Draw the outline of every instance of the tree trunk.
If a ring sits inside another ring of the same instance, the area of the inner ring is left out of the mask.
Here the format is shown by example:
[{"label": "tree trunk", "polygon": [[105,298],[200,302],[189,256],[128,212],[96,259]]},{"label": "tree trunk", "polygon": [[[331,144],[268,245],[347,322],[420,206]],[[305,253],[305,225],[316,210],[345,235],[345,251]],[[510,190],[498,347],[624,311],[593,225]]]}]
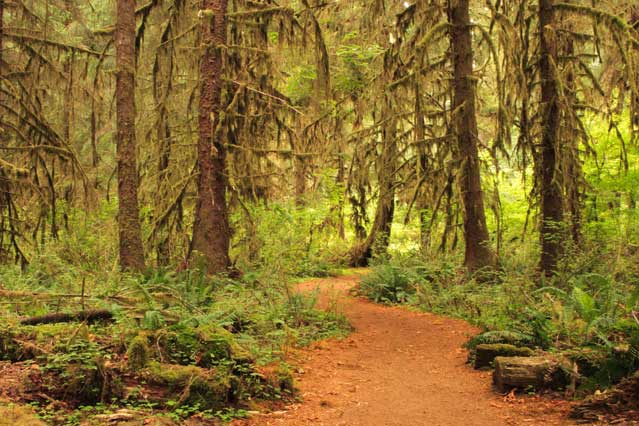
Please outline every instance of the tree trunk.
[{"label": "tree trunk", "polygon": [[555,22],[553,8],[554,0],[539,0],[539,31],[541,39],[540,48],[541,103],[542,115],[541,164],[540,170],[541,183],[540,187],[541,195],[541,255],[540,268],[543,274],[549,277],[555,272],[561,252],[561,234],[563,218],[563,197],[561,177],[557,172],[559,167],[558,155],[560,150],[558,138],[561,116],[558,95],[558,83],[555,77],[553,68],[557,62],[557,45],[551,32]]},{"label": "tree trunk", "polygon": [[391,227],[394,215],[394,188],[380,188],[380,197],[378,201],[376,212],[375,219],[367,238],[361,245],[354,247],[351,253],[351,266],[356,267],[362,267],[367,266],[374,254],[385,253],[389,244],[391,232]]},{"label": "tree trunk", "polygon": [[226,153],[217,128],[220,123],[222,80],[222,56],[219,48],[226,43],[226,24],[227,0],[205,0],[203,6],[205,12],[202,22],[202,42],[205,48],[200,65],[200,79],[202,83],[200,92],[199,115],[198,166],[199,170],[198,189],[193,234],[190,251],[197,251],[202,255],[209,273],[219,273],[227,270],[230,265],[229,253],[230,235],[226,197]]},{"label": "tree trunk", "polygon": [[[583,241],[582,228],[582,197],[580,190],[581,180],[583,176],[579,155],[579,142],[577,137],[577,133],[568,129],[564,145],[570,147],[567,171],[570,180],[566,186],[567,203],[571,221],[571,233],[573,242],[577,247],[581,246]],[[571,108],[576,109],[579,101],[577,96],[576,77],[576,71],[572,63],[569,67],[566,79],[566,87],[569,93],[569,98],[572,104]],[[572,57],[576,54],[573,40],[569,39],[565,48],[567,57]],[[571,31],[575,29],[568,27]]]},{"label": "tree trunk", "polygon": [[[631,121],[633,125],[633,129],[639,128],[639,93],[631,93],[632,98],[631,105]],[[636,34],[639,32],[639,6],[633,5],[630,10],[630,23]],[[632,76],[629,77],[632,78]]]},{"label": "tree trunk", "polygon": [[293,167],[294,171],[295,191],[295,202],[298,207],[302,207],[305,205],[306,187],[306,173],[307,169],[306,162],[302,156],[296,154],[294,148],[293,161],[294,165]]},{"label": "tree trunk", "polygon": [[[157,189],[159,194],[166,187],[166,183],[171,181],[168,173],[170,161],[171,149],[171,132],[168,120],[168,112],[164,106],[160,112],[160,117],[157,130],[158,144],[158,170]],[[169,236],[170,230],[165,229],[161,231],[160,241],[157,244],[156,252],[157,256],[157,263],[160,268],[168,265],[171,257],[169,241]]]},{"label": "tree trunk", "polygon": [[[346,196],[343,190],[346,188],[346,167],[342,153],[345,151],[340,140],[338,143],[338,158],[336,182],[337,187],[341,190],[342,195],[339,199],[337,208],[338,210],[338,235],[341,240],[345,240],[346,238],[344,207]],[[340,134],[342,132],[336,132],[336,135]]]},{"label": "tree trunk", "polygon": [[135,13],[135,0],[117,0],[117,18],[115,38],[117,75],[116,82],[118,187],[119,204],[118,219],[120,246],[120,265],[123,270],[139,271],[144,269],[144,253],[141,236],[141,229],[139,217],[137,159],[135,132],[135,70],[136,66],[135,35],[136,26]]},{"label": "tree trunk", "polygon": [[390,240],[392,222],[394,217],[395,201],[395,164],[397,153],[395,137],[395,121],[391,120],[392,122],[384,127],[382,134],[382,153],[378,159],[377,170],[379,189],[379,197],[374,222],[365,241],[354,247],[351,253],[351,265],[355,267],[367,266],[374,254],[382,254],[386,253]]},{"label": "tree trunk", "polygon": [[2,59],[2,55],[3,57],[2,50],[4,46],[3,44],[4,32],[4,0],[0,0],[0,62],[3,58]]},{"label": "tree trunk", "polygon": [[473,56],[471,27],[469,9],[469,0],[449,0],[449,21],[452,27],[450,31],[451,46],[454,65],[454,99],[453,106],[455,111],[454,126],[461,163],[459,184],[463,206],[464,232],[466,244],[465,255],[465,265],[470,272],[487,267],[494,267],[496,262],[495,256],[490,247],[490,241],[486,221],[480,175],[480,164],[478,150],[478,132],[475,108],[475,84],[473,74]]}]

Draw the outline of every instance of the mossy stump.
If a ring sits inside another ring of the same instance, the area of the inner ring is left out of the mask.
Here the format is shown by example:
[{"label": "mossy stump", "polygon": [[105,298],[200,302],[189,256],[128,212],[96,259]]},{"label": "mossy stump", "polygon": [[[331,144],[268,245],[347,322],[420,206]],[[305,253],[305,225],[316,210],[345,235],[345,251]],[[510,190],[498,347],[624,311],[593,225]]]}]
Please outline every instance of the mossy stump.
[{"label": "mossy stump", "polygon": [[128,367],[131,371],[136,372],[141,370],[147,366],[150,356],[150,352],[148,344],[148,337],[144,335],[138,335],[130,342],[127,351],[127,355]]},{"label": "mossy stump", "polygon": [[294,377],[290,369],[285,364],[279,363],[271,363],[271,364],[264,366],[259,369],[259,373],[262,379],[269,389],[274,391],[277,393],[285,393],[289,395],[294,395],[296,390],[295,387]]},{"label": "mossy stump", "polygon": [[251,364],[253,360],[250,354],[236,342],[233,334],[221,327],[204,327],[192,329],[181,326],[175,326],[157,333],[156,338],[159,347],[163,353],[160,358],[166,359],[175,364],[186,365],[196,365],[203,368],[209,368],[232,361],[238,364]]},{"label": "mossy stump", "polygon": [[163,402],[171,400],[180,405],[197,405],[204,410],[210,409],[215,411],[221,409],[232,400],[233,391],[233,381],[230,373],[222,369],[206,369],[191,365],[187,366],[172,364],[163,364],[152,361],[142,373],[142,377],[146,379],[149,384],[160,386],[166,389],[168,395],[163,395]]},{"label": "mossy stump", "polygon": [[475,349],[474,369],[479,369],[491,367],[496,357],[502,356],[503,357],[531,357],[535,354],[532,349],[525,347],[518,347],[513,345],[497,343],[498,344],[479,344]]}]

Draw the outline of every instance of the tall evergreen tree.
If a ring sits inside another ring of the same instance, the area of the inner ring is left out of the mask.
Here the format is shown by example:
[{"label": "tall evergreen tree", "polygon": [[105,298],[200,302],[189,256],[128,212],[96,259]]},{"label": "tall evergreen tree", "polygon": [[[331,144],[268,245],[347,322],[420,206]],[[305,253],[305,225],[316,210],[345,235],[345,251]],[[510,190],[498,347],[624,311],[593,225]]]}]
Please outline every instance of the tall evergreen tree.
[{"label": "tall evergreen tree", "polygon": [[465,254],[465,266],[471,271],[495,265],[495,255],[491,249],[485,214],[480,174],[480,163],[478,149],[478,128],[475,107],[476,85],[473,73],[473,55],[469,0],[448,0],[449,30],[454,71],[453,89],[454,129],[461,166],[459,184],[463,207],[464,234],[466,243]]},{"label": "tall evergreen tree", "polygon": [[558,138],[561,122],[561,112],[559,100],[559,84],[556,77],[555,69],[558,57],[556,40],[553,33],[555,21],[554,0],[539,0],[540,71],[541,89],[542,132],[541,137],[540,169],[541,177],[540,185],[541,199],[541,253],[540,270],[547,276],[551,276],[555,270],[559,259],[561,247],[561,233],[564,206],[561,176],[558,172],[560,149]]},{"label": "tall evergreen tree", "polygon": [[203,53],[200,64],[200,79],[201,83],[199,107],[199,136],[197,148],[197,160],[199,173],[197,187],[198,191],[190,252],[196,251],[204,256],[209,274],[222,272],[230,266],[229,249],[231,232],[229,224],[226,198],[227,180],[225,175],[226,169],[226,154],[220,130],[220,123],[222,111],[221,98],[223,65],[221,47],[226,44],[227,31],[226,24],[227,0],[205,0],[201,12]]},{"label": "tall evergreen tree", "polygon": [[144,251],[141,236],[141,227],[139,217],[138,194],[138,180],[135,123],[136,112],[135,103],[136,41],[136,19],[135,14],[136,4],[135,0],[118,0],[117,5],[115,38],[116,50],[116,67],[117,141],[118,187],[119,206],[118,215],[120,264],[123,270],[141,271],[144,267]]}]

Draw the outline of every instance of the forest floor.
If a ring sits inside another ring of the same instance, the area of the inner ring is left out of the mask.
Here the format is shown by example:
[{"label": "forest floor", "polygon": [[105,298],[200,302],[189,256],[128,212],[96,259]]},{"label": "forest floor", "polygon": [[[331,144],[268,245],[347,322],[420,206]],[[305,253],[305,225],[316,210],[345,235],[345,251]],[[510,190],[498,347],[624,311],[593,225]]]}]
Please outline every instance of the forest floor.
[{"label": "forest floor", "polygon": [[299,291],[310,291],[319,287],[321,307],[336,307],[348,317],[355,331],[346,338],[319,342],[292,355],[292,363],[297,366],[296,382],[302,401],[270,413],[257,415],[248,420],[236,421],[233,426],[305,425],[348,426],[396,426],[515,425],[574,425],[568,418],[570,402],[549,396],[498,394],[492,389],[490,372],[475,371],[466,364],[467,352],[461,346],[479,331],[463,321],[409,310],[401,307],[386,307],[350,295],[349,290],[359,282],[360,274],[314,280],[299,285]]}]

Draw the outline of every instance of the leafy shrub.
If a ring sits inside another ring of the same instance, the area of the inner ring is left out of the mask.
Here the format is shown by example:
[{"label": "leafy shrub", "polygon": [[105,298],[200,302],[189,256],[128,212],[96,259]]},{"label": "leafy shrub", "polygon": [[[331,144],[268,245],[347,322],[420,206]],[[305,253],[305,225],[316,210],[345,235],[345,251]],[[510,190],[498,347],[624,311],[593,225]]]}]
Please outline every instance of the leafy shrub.
[{"label": "leafy shrub", "polygon": [[372,272],[364,277],[356,290],[357,294],[362,295],[378,303],[392,304],[401,303],[406,303],[417,291],[417,283],[419,278],[410,272],[399,267],[388,264],[382,264],[374,267]]}]

